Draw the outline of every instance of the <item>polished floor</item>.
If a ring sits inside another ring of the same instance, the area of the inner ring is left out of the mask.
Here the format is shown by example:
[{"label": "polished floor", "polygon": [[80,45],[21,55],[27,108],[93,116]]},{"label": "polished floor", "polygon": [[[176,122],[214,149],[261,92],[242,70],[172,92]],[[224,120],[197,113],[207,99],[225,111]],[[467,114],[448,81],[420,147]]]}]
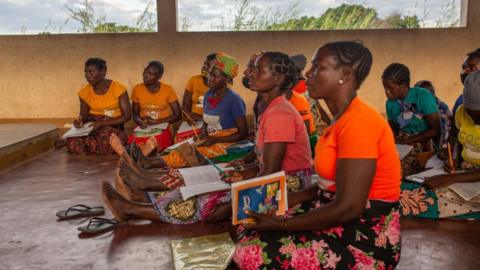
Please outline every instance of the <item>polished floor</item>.
[{"label": "polished floor", "polygon": [[[124,226],[111,233],[91,238],[78,234],[77,227],[85,224],[85,220],[57,222],[55,212],[72,205],[82,203],[92,206],[103,205],[99,193],[101,181],[109,181],[113,183],[115,160],[85,159],[67,154],[62,150],[53,150],[23,164],[0,172],[0,269],[169,269],[173,269],[169,244],[169,240],[199,236],[203,234],[211,234],[230,230],[228,224],[197,224],[190,226],[176,226],[159,223],[140,222]],[[402,256],[398,269],[480,269],[480,223],[466,221],[402,220]]]}]

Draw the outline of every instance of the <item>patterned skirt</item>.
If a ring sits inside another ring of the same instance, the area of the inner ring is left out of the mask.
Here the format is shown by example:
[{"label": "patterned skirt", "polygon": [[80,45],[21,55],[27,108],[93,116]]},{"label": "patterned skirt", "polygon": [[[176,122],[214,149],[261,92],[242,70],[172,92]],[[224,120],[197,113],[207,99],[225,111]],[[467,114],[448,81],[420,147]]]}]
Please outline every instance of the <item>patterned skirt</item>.
[{"label": "patterned skirt", "polygon": [[[214,192],[195,196],[184,201],[178,188],[184,185],[182,177],[178,170],[173,170],[158,179],[156,179],[172,190],[161,192],[147,192],[147,195],[154,207],[161,220],[168,223],[179,224],[191,224],[208,218],[215,210],[217,206],[231,201],[231,195],[229,190],[227,191]],[[287,184],[289,191],[300,191],[309,186],[311,182],[311,170],[301,170],[287,173]]]},{"label": "patterned skirt", "polygon": [[[83,137],[67,138],[67,148],[68,152],[83,155],[89,154],[106,155],[110,155],[115,153],[110,144],[110,136],[112,133],[117,135],[120,139],[123,144],[126,144],[127,140],[127,137],[123,130],[123,125],[116,126],[105,126],[93,132],[89,136]],[[88,118],[87,122],[100,122],[105,121],[113,119],[112,118],[105,116],[96,115],[92,115]]]},{"label": "patterned skirt", "polygon": [[468,202],[464,200],[454,192],[447,188],[440,189],[436,191],[433,191],[417,183],[404,181],[401,186],[400,208],[402,216],[410,217],[429,218],[433,219],[444,218],[467,219],[480,219],[480,198],[475,198]]},{"label": "patterned skirt", "polygon": [[[233,260],[240,269],[385,269],[393,269],[398,263],[400,256],[400,216],[397,202],[387,202],[375,200],[369,200],[362,216],[344,225],[320,231],[310,231],[288,232],[279,231],[261,232],[239,229],[240,233],[237,239],[237,245]],[[319,191],[319,200],[309,206],[302,206],[302,211],[309,211],[332,201],[335,194],[327,191]]]}]

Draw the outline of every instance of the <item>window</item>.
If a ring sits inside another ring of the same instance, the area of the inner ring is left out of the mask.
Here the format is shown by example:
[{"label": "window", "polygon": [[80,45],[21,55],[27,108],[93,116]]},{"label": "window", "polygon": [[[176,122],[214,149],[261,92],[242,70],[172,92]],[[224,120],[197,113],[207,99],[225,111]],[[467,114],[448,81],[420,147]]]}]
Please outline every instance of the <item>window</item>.
[{"label": "window", "polygon": [[50,34],[73,33],[87,33],[152,32],[157,31],[157,23],[156,0],[116,0],[112,1],[104,0],[0,0],[0,34]]},{"label": "window", "polygon": [[349,29],[370,29],[391,28],[395,29],[416,28],[444,28],[465,26],[465,19],[462,19],[462,9],[466,9],[467,0],[405,0],[401,1],[381,0],[177,0],[178,19],[177,26],[177,31],[266,31],[289,30],[326,30]]}]

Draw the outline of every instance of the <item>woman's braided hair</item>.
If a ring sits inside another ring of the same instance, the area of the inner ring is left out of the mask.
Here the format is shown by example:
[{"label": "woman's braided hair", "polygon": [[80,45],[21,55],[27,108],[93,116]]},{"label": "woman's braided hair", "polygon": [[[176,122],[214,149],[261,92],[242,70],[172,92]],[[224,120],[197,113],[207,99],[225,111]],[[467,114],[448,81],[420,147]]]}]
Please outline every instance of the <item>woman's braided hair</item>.
[{"label": "woman's braided hair", "polygon": [[279,52],[269,51],[263,54],[262,57],[267,57],[271,62],[270,66],[272,71],[278,74],[286,76],[281,88],[281,90],[284,91],[290,90],[297,83],[298,79],[298,75],[296,67],[287,54]]},{"label": "woman's braided hair", "polygon": [[90,66],[92,65],[96,67],[96,69],[100,71],[105,70],[105,71],[107,70],[107,66],[106,61],[100,58],[88,58],[84,65],[85,67]]},{"label": "woman's braided hair", "polygon": [[369,49],[363,45],[362,41],[339,41],[325,44],[324,47],[330,50],[337,59],[339,65],[349,67],[353,69],[354,73],[357,83],[357,88],[359,88],[366,78],[370,72],[373,60],[372,55]]},{"label": "woman's braided hair", "polygon": [[407,66],[403,64],[397,63],[392,63],[385,69],[382,76],[382,80],[390,80],[394,82],[395,84],[400,85],[404,85],[408,87],[410,87],[410,72]]}]

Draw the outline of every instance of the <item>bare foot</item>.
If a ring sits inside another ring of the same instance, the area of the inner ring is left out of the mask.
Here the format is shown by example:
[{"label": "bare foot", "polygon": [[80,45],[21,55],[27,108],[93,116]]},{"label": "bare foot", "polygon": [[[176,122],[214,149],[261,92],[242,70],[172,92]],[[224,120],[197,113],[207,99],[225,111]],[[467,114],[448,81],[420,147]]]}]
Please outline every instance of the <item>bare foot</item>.
[{"label": "bare foot", "polygon": [[120,168],[117,168],[117,172],[115,180],[115,187],[120,194],[126,198],[133,201],[138,202],[144,202],[144,203],[148,202],[143,191],[137,189],[132,186],[126,181],[123,179],[120,173]]},{"label": "bare foot", "polygon": [[113,216],[117,221],[122,222],[128,220],[128,216],[126,212],[129,206],[129,201],[127,200],[112,187],[112,185],[106,182],[102,182],[102,197],[104,202],[111,211]]},{"label": "bare foot", "polygon": [[121,157],[123,157],[126,152],[126,150],[125,148],[116,134],[112,133],[110,136],[110,140],[109,142],[113,150]]},{"label": "bare foot", "polygon": [[157,141],[156,141],[155,137],[150,137],[144,145],[142,152],[144,156],[147,156],[154,151],[157,147]]}]

